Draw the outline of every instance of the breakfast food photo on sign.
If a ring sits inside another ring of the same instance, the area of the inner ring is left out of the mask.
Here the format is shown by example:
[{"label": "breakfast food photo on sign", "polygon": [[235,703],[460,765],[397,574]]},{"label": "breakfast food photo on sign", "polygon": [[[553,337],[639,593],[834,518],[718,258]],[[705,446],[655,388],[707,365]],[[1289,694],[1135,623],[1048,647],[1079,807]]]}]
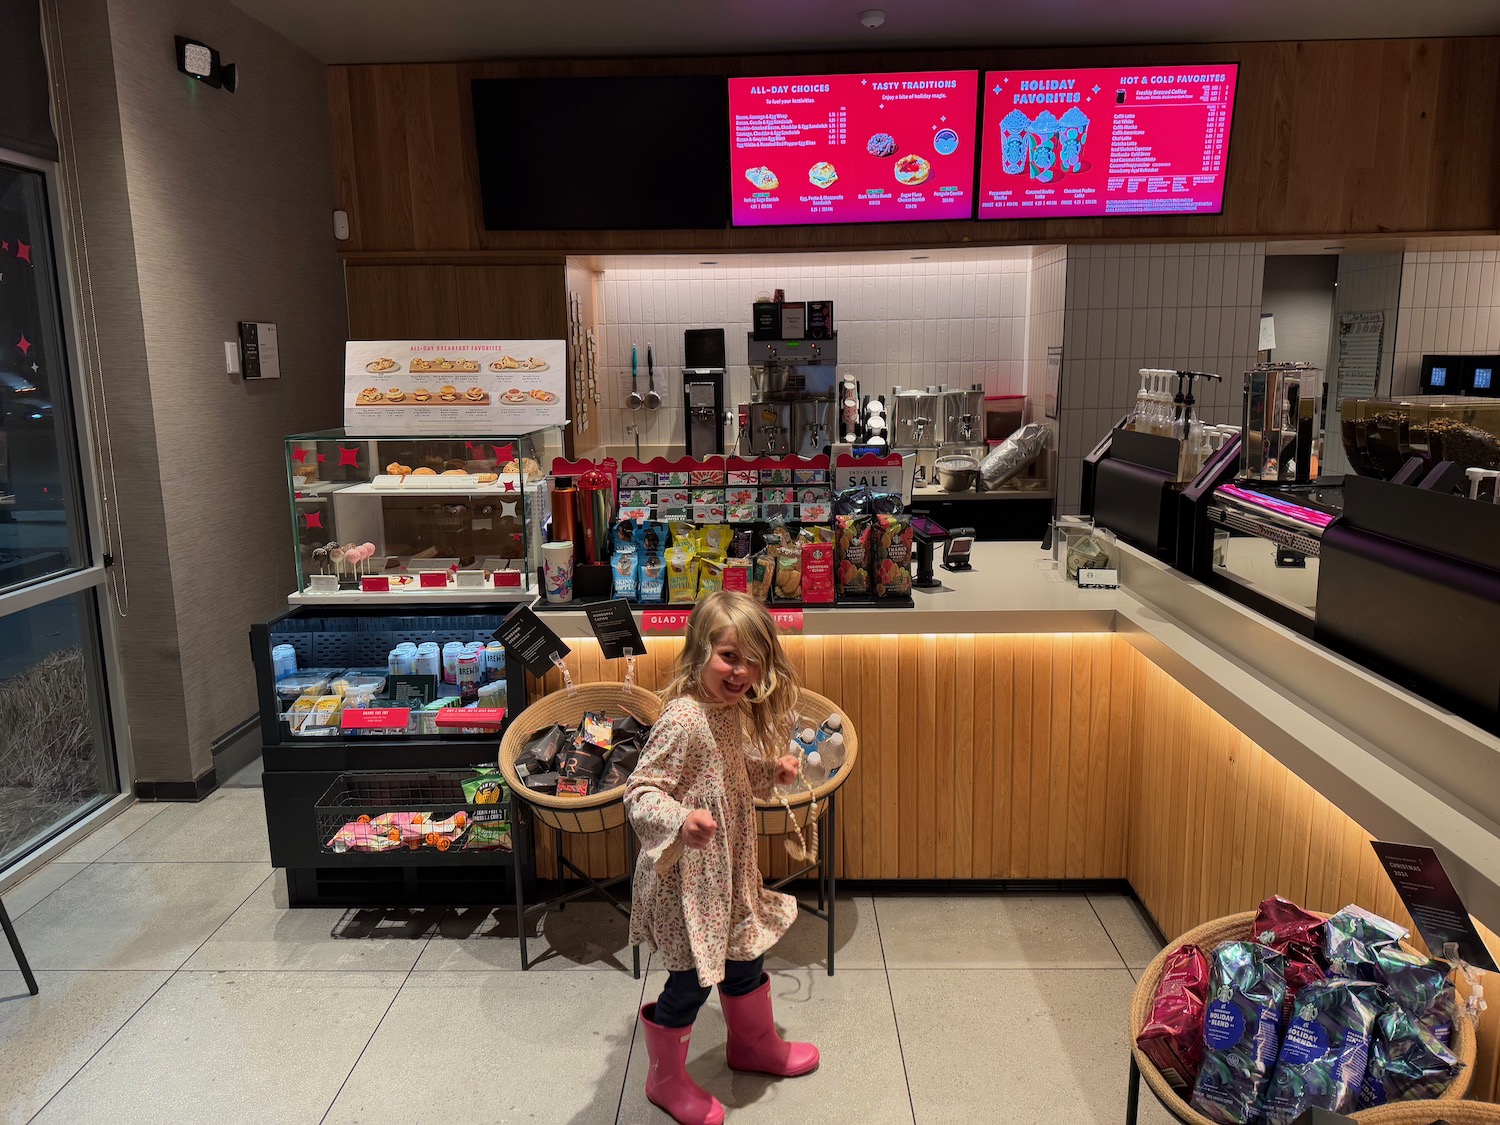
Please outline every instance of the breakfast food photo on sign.
[{"label": "breakfast food photo on sign", "polygon": [[825,188],[833,184],[839,178],[833,164],[827,161],[820,161],[812,166],[809,172],[809,181],[816,187]]},{"label": "breakfast food photo on sign", "polygon": [[897,150],[897,142],[889,133],[881,132],[871,136],[866,144],[867,151],[872,157],[883,158],[893,156]]},{"label": "breakfast food photo on sign", "polygon": [[931,171],[930,162],[916,154],[909,154],[896,162],[894,171],[896,180],[904,185],[912,186],[920,184],[927,180]]},{"label": "breakfast food photo on sign", "polygon": [[370,362],[365,365],[365,370],[374,373],[381,373],[399,369],[400,365],[396,360],[387,357],[383,357]]},{"label": "breakfast food photo on sign", "polygon": [[768,191],[775,190],[779,185],[779,180],[774,172],[769,167],[761,166],[745,170],[745,176],[758,191]]}]

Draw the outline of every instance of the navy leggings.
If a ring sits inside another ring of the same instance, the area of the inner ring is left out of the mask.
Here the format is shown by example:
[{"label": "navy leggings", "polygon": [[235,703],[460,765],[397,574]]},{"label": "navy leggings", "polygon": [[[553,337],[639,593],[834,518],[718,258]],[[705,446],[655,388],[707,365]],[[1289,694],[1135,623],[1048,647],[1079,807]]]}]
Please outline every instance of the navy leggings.
[{"label": "navy leggings", "polygon": [[[699,1011],[710,995],[711,987],[700,986],[696,969],[672,971],[656,1004],[653,1022],[660,1026],[674,1028],[688,1027],[694,1023]],[[764,956],[748,961],[726,961],[725,974],[721,987],[726,995],[736,997],[748,995],[760,987],[762,982]]]}]

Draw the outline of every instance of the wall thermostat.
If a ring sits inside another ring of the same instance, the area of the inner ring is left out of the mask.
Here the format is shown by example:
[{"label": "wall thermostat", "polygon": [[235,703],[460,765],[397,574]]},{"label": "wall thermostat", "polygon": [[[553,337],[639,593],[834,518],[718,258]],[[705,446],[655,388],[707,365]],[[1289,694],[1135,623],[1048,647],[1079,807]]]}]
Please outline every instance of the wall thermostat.
[{"label": "wall thermostat", "polygon": [[241,369],[245,380],[280,379],[279,350],[276,324],[271,322],[239,322]]}]

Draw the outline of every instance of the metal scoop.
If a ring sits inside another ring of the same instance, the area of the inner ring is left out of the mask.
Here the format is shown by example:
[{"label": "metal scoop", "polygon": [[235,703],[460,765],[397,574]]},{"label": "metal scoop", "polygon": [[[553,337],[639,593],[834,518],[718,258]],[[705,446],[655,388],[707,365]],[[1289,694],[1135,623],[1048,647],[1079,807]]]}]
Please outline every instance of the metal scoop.
[{"label": "metal scoop", "polygon": [[627,400],[628,408],[633,411],[640,410],[644,404],[644,399],[638,389],[638,356],[637,345],[632,343],[632,361],[631,365],[632,381],[632,389]]},{"label": "metal scoop", "polygon": [[660,407],[662,400],[654,385],[654,370],[653,345],[648,342],[647,351],[648,381],[648,392],[645,399],[645,405],[648,410],[655,411]]}]

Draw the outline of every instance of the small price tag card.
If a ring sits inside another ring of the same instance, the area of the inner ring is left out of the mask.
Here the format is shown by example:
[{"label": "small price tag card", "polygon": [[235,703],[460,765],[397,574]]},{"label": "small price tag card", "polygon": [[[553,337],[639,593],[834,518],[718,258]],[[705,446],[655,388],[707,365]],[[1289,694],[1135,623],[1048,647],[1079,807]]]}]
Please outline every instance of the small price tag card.
[{"label": "small price tag card", "polygon": [[390,707],[386,708],[363,708],[357,709],[345,708],[341,714],[341,727],[345,730],[390,730],[404,733],[409,726],[410,716],[410,708]]},{"label": "small price tag card", "polygon": [[434,720],[435,725],[441,728],[454,728],[499,730],[505,725],[506,708],[444,708],[437,710]]},{"label": "small price tag card", "polygon": [[366,575],[361,578],[361,591],[366,592],[389,592],[390,586],[389,576],[374,576]]},{"label": "small price tag card", "polygon": [[420,587],[424,589],[437,588],[446,588],[448,584],[448,571],[432,572],[424,571],[419,574]]}]

